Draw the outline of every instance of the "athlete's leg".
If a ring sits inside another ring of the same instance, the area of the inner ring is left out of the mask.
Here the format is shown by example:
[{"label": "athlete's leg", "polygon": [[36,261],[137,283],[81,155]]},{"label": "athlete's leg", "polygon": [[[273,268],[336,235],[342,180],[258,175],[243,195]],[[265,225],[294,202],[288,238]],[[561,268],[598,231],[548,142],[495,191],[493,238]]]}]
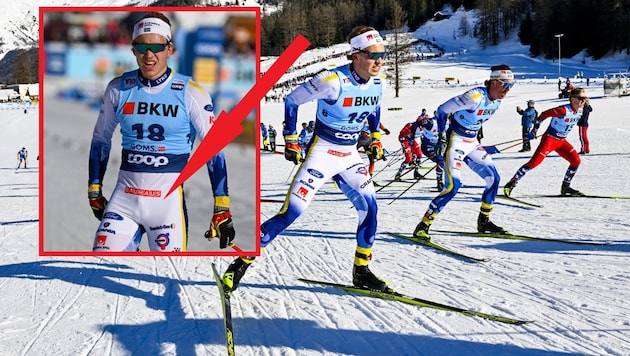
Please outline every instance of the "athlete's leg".
[{"label": "athlete's leg", "polygon": [[359,219],[356,238],[357,238],[357,245],[364,248],[371,248],[373,243],[377,225],[377,207],[376,194],[370,176],[361,162],[357,162],[357,164],[351,166],[347,169],[334,177],[339,188],[354,206],[359,216]]},{"label": "athlete's leg", "polygon": [[339,187],[353,204],[359,216],[359,222],[356,235],[357,243],[353,265],[353,284],[358,287],[379,290],[387,290],[387,283],[383,280],[377,277],[369,270],[368,265],[371,258],[372,246],[374,242],[377,224],[377,211],[376,194],[369,174],[357,154],[354,164],[347,165],[345,170],[334,177]]},{"label": "athlete's leg", "polygon": [[482,146],[479,146],[465,157],[465,163],[478,175],[484,180],[486,184],[485,189],[482,195],[482,203],[493,204],[497,194],[500,181],[500,176],[492,160],[491,155],[488,154]]},{"label": "athlete's leg", "polygon": [[478,144],[476,138],[466,138],[450,133],[448,139],[448,144],[444,159],[445,174],[444,179],[444,186],[441,191],[431,202],[421,221],[422,227],[417,226],[416,231],[420,228],[424,229],[425,233],[428,232],[428,228],[440,212],[457,193],[461,185],[461,169],[464,163],[465,158]]},{"label": "athlete's leg", "polygon": [[551,152],[555,150],[560,144],[560,140],[559,140],[548,135],[542,135],[541,141],[539,145],[536,149],[530,160],[518,169],[510,181],[510,192],[516,184],[528,171],[538,166],[547,156]]},{"label": "athlete's leg", "polygon": [[129,251],[129,246],[135,244],[134,240],[139,229],[139,225],[134,221],[132,217],[125,215],[121,212],[117,212],[116,206],[112,204],[111,199],[107,206],[100,224],[96,232],[93,245],[93,252],[114,252]]},{"label": "athlete's leg", "polygon": [[569,166],[567,170],[563,179],[563,185],[569,186],[578,168],[581,163],[581,159],[578,153],[570,143],[570,142],[565,139],[560,141],[559,147],[555,150],[560,156],[569,162]]},{"label": "athlete's leg", "polygon": [[[185,206],[183,194],[183,187],[180,186],[167,197],[141,197],[138,209],[142,212],[141,220],[146,230],[147,240],[149,246],[149,250],[155,252],[185,252],[187,249],[187,234],[188,230],[187,213]],[[166,192],[168,188],[164,188],[162,192]]]},{"label": "athlete's leg", "polygon": [[[306,209],[320,187],[334,175],[340,171],[339,164],[342,157],[333,156],[327,152],[331,146],[327,142],[317,139],[313,143],[305,160],[301,165],[293,179],[286,196],[284,204],[277,214],[263,223],[260,228],[261,242],[261,247],[265,247],[279,234],[295,221]],[[348,153],[356,150],[354,146],[347,146]]]}]

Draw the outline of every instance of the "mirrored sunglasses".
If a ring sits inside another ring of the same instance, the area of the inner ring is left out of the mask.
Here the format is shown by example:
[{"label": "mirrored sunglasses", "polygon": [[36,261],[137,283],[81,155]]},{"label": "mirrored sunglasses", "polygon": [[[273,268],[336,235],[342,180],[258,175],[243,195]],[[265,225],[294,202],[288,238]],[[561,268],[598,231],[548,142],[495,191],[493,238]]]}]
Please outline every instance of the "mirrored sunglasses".
[{"label": "mirrored sunglasses", "polygon": [[505,82],[499,79],[497,79],[498,82],[502,84],[502,88],[505,89],[511,89],[515,84],[515,82]]},{"label": "mirrored sunglasses", "polygon": [[386,57],[387,53],[385,52],[371,52],[363,50],[360,50],[358,51],[367,55],[369,59],[375,60],[382,59],[384,60]]},{"label": "mirrored sunglasses", "polygon": [[164,51],[168,45],[168,43],[164,44],[151,44],[137,43],[133,43],[133,48],[137,51],[143,54],[145,54],[150,50],[153,54],[158,53]]}]

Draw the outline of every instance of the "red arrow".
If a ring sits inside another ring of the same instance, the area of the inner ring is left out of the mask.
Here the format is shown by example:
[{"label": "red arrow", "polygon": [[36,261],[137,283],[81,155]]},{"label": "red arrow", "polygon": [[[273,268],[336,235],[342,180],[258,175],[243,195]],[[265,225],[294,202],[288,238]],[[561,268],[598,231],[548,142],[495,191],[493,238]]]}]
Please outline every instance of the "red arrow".
[{"label": "red arrow", "polygon": [[241,124],[245,118],[260,102],[264,96],[299,57],[311,43],[300,34],[290,45],[266,72],[229,113],[222,111],[209,131],[193,154],[188,162],[166,195],[169,195],[189,178],[215,155],[231,142],[244,130]]}]

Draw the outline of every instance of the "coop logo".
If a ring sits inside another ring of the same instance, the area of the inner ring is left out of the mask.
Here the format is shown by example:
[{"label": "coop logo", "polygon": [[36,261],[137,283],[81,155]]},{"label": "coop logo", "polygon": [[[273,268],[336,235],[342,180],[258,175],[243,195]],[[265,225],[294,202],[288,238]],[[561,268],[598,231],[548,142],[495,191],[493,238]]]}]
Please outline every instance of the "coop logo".
[{"label": "coop logo", "polygon": [[169,161],[167,157],[161,156],[145,155],[133,153],[129,153],[127,158],[127,162],[131,164],[142,164],[150,166],[157,167],[156,168],[161,166],[168,165]]},{"label": "coop logo", "polygon": [[343,107],[360,106],[374,106],[379,104],[379,101],[380,97],[378,96],[373,96],[369,97],[348,97],[343,99]]},{"label": "coop logo", "polygon": [[134,114],[141,115],[161,116],[168,117],[176,117],[179,107],[178,105],[159,103],[137,102],[124,102],[122,113],[125,115],[130,115]]},{"label": "coop logo", "polygon": [[335,135],[336,138],[344,140],[350,140],[354,141],[358,140],[359,134],[360,133],[346,133],[336,132]]},{"label": "coop logo", "polygon": [[172,83],[171,84],[171,89],[174,90],[180,91],[184,89],[184,86],[185,82],[179,79],[174,79]]}]

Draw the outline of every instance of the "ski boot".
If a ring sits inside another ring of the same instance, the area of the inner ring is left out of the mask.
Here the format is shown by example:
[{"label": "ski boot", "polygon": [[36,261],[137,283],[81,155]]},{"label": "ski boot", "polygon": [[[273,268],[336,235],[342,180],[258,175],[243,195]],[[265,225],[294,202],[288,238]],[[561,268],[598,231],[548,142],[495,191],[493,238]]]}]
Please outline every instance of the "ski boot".
[{"label": "ski boot", "polygon": [[512,179],[504,186],[503,191],[505,196],[509,197],[512,191],[516,185],[516,181],[513,179]]},{"label": "ski boot", "polygon": [[413,237],[426,241],[430,241],[430,236],[428,232],[430,225],[427,224],[423,221],[421,221],[416,227],[413,233]]},{"label": "ski boot", "polygon": [[374,275],[369,269],[367,265],[361,266],[354,265],[352,274],[353,276],[353,285],[358,288],[361,288],[383,292],[388,292],[389,290],[387,283]]},{"label": "ski boot", "polygon": [[498,226],[489,220],[489,216],[481,213],[478,215],[477,229],[479,233],[503,234],[509,234],[509,232],[501,227]]},{"label": "ski boot", "polygon": [[423,177],[418,170],[419,169],[415,169],[414,172],[414,179],[418,180],[423,178]]},{"label": "ski boot", "polygon": [[437,183],[437,188],[438,192],[441,192],[444,188],[444,183],[440,180],[438,180]]},{"label": "ski boot", "polygon": [[585,194],[581,192],[570,187],[569,184],[563,183],[561,189],[561,195],[564,196],[573,196],[575,197],[584,196]]},{"label": "ski boot", "polygon": [[254,257],[238,257],[230,264],[224,274],[222,279],[226,293],[228,294],[237,289],[239,283],[241,279],[244,275],[247,269],[254,261]]}]

